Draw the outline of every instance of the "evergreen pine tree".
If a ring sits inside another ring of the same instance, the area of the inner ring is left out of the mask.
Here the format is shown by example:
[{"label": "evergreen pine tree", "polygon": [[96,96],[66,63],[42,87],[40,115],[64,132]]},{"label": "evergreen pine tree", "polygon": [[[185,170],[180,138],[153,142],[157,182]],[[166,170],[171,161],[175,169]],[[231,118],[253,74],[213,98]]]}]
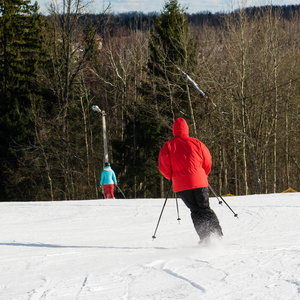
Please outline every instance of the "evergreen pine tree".
[{"label": "evergreen pine tree", "polygon": [[[8,175],[13,177],[20,165],[21,156],[25,154],[21,149],[26,147],[31,136],[31,127],[26,111],[30,105],[30,99],[34,89],[36,65],[40,58],[41,41],[40,36],[40,28],[42,21],[42,17],[38,13],[38,7],[37,3],[31,5],[29,0],[0,0],[0,100],[0,137],[1,141],[0,150],[0,157],[2,166],[0,176],[0,200],[11,200],[15,197],[9,194],[9,190],[16,195],[18,189],[14,186],[9,186],[7,182]],[[15,177],[12,181],[21,183]]]},{"label": "evergreen pine tree", "polygon": [[158,115],[170,125],[176,117],[181,116],[183,112],[189,119],[192,109],[188,87],[180,71],[183,70],[189,74],[192,70],[196,63],[196,58],[193,40],[189,33],[188,22],[185,8],[181,8],[177,0],[166,1],[163,11],[160,16],[155,21],[154,28],[151,34],[149,45],[150,55],[148,65],[148,73],[150,76],[152,84],[153,96],[156,101]]}]

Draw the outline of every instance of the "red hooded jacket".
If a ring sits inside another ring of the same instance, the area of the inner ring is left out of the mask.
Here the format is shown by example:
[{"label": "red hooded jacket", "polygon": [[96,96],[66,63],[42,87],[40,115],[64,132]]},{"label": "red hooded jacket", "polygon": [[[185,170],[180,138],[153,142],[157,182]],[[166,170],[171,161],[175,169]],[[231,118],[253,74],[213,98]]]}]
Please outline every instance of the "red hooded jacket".
[{"label": "red hooded jacket", "polygon": [[189,129],[186,122],[183,118],[179,118],[174,121],[173,130],[174,138],[166,142],[162,148],[159,155],[159,169],[165,178],[172,181],[173,187],[173,191],[176,192],[197,188],[208,187],[208,181],[207,177],[210,172],[212,162],[210,153],[207,147],[202,142],[195,138],[189,137]]}]

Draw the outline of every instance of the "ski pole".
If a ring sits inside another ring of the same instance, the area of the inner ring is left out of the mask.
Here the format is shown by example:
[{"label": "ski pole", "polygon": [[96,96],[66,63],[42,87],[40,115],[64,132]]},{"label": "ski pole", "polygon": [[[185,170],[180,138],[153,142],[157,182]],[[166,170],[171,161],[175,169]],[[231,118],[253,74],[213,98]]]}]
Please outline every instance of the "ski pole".
[{"label": "ski pole", "polygon": [[126,199],[125,195],[124,194],[121,189],[120,189],[118,185],[117,186],[117,187],[122,194],[125,199]]},{"label": "ski pole", "polygon": [[209,186],[211,190],[212,191],[216,198],[219,202],[220,205],[224,204],[222,203],[224,202],[220,199],[219,198],[216,193],[217,192],[212,190],[213,189],[212,186]]},{"label": "ski pole", "polygon": [[223,200],[220,200],[218,195],[217,194],[217,193],[213,187],[212,187],[210,183],[208,184],[210,189],[216,198],[219,202],[219,203],[221,206],[223,202],[221,201]]},{"label": "ski pole", "polygon": [[166,198],[160,214],[157,224],[155,231],[152,237],[153,239],[153,241],[156,237],[156,233],[161,219],[166,203],[171,189],[172,184],[172,180],[170,183],[170,185],[169,190],[168,190]]},{"label": "ski pole", "polygon": [[177,197],[177,193],[175,193],[176,200],[177,214],[178,218],[177,219],[180,224],[181,217],[180,219],[179,212],[178,201]]},{"label": "ski pole", "polygon": [[238,218],[238,214],[236,214],[226,202],[218,192],[212,187],[210,183],[209,184],[209,188],[210,188],[212,192],[218,200],[219,200],[219,198],[223,199],[222,200],[221,202],[220,201],[218,202],[221,203],[222,203],[222,201],[223,201],[232,212],[235,215],[233,216]]}]

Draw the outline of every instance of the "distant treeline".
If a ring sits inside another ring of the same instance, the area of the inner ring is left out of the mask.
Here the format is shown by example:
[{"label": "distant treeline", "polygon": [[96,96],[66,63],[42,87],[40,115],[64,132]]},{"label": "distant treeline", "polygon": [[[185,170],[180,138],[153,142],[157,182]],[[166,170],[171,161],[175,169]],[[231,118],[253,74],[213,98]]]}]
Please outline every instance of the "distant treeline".
[{"label": "distant treeline", "polygon": [[[109,23],[113,31],[117,28],[125,28],[129,30],[138,30],[145,31],[152,29],[156,18],[160,16],[160,12],[151,12],[147,13],[132,11],[131,12],[114,14],[105,14],[104,19],[102,14],[85,14],[84,23],[81,25],[86,25],[90,22],[95,25],[99,23],[99,18],[101,18],[103,24],[107,24],[108,18],[110,21]],[[222,22],[225,16],[231,16],[235,15],[239,12],[237,10],[232,12],[219,12],[213,13],[206,11],[189,14],[188,11],[186,14],[189,26],[201,26],[205,25],[214,26],[219,26]],[[253,18],[260,14],[263,15],[264,12],[271,10],[271,14],[274,16],[279,10],[283,19],[290,20],[293,14],[300,9],[300,5],[273,6],[269,6],[251,7],[246,8],[245,11],[248,16]]]}]

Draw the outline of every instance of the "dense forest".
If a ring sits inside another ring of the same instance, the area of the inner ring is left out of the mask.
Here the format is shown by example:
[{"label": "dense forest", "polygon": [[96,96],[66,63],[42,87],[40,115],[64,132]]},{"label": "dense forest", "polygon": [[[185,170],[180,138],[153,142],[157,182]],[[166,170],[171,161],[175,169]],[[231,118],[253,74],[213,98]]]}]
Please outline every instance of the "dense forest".
[{"label": "dense forest", "polygon": [[[189,123],[190,135],[205,143],[214,158],[209,181],[222,194],[240,195],[281,192],[290,187],[299,190],[299,167],[300,49],[300,6],[267,6],[255,8],[242,8],[230,13],[208,13],[191,14],[175,0],[166,1],[160,13],[145,14],[134,12],[116,15],[110,13],[109,5],[101,14],[88,14],[86,4],[81,0],[64,1],[62,5],[50,4],[48,16],[40,14],[37,4],[31,4],[30,0],[0,1],[0,158],[1,162],[0,181],[0,201],[31,201],[97,199],[103,197],[99,182],[104,163],[103,120],[105,116],[109,160],[117,176],[119,186],[127,198],[164,197],[169,185],[158,170],[158,154],[164,143],[172,137],[172,124],[176,117],[183,117]],[[102,113],[91,110],[92,105],[98,105]]]}]

